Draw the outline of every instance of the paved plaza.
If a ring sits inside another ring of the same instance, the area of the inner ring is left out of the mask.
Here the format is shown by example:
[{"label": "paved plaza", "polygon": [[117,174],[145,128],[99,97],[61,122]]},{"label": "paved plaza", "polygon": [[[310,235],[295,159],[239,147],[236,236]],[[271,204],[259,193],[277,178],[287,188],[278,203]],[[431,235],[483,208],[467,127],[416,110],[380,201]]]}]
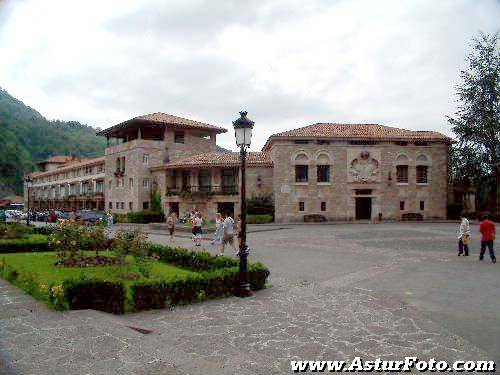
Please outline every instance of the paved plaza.
[{"label": "paved plaza", "polygon": [[[290,359],[351,360],[355,355],[367,359],[402,359],[406,356],[444,360],[494,360],[500,363],[500,265],[478,260],[478,226],[472,225],[471,257],[456,257],[456,223],[391,223],[383,224],[303,225],[266,226],[250,232],[251,261],[261,261],[271,268],[270,287],[246,299],[232,298],[167,309],[117,316],[89,310],[65,312],[52,311],[0,279],[0,374],[277,374],[290,373]],[[168,237],[156,233],[149,235],[152,241],[169,244]],[[176,237],[174,245],[193,247],[188,237]],[[213,250],[205,240],[206,250]]]}]

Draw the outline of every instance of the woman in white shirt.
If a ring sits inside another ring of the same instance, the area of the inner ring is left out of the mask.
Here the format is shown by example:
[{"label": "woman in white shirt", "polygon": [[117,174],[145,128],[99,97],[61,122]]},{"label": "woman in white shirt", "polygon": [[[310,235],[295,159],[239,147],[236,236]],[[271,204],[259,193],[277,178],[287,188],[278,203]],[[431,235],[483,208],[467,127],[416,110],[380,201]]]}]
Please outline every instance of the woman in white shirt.
[{"label": "woman in white shirt", "polygon": [[459,227],[458,244],[458,256],[464,255],[465,256],[469,256],[469,250],[468,245],[470,238],[470,225],[468,220],[465,215],[466,214],[461,214],[461,222]]}]

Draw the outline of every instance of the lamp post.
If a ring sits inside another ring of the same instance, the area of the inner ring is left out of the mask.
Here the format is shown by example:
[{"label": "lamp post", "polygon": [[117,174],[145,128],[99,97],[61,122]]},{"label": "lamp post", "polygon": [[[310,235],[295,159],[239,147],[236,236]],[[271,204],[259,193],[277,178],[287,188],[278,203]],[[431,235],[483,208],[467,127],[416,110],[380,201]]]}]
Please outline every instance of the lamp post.
[{"label": "lamp post", "polygon": [[29,225],[30,225],[30,188],[32,185],[32,180],[30,176],[26,176],[24,180],[26,188],[27,188],[27,209],[26,224]]},{"label": "lamp post", "polygon": [[254,122],[247,118],[247,111],[241,111],[240,116],[233,124],[235,132],[236,143],[239,148],[240,146],[241,178],[240,194],[241,220],[240,232],[239,253],[239,276],[238,295],[241,297],[251,296],[251,292],[248,274],[248,255],[249,251],[246,242],[246,179],[245,177],[247,148],[249,148],[251,143],[252,131],[254,124]]}]

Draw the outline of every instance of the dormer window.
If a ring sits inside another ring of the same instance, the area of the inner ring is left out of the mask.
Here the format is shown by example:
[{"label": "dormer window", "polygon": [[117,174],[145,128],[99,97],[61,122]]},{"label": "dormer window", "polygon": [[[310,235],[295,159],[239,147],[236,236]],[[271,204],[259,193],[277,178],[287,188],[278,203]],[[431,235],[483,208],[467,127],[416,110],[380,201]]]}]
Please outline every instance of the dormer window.
[{"label": "dormer window", "polygon": [[183,131],[176,131],[174,134],[174,142],[176,143],[180,143],[184,144],[185,142],[185,132]]}]

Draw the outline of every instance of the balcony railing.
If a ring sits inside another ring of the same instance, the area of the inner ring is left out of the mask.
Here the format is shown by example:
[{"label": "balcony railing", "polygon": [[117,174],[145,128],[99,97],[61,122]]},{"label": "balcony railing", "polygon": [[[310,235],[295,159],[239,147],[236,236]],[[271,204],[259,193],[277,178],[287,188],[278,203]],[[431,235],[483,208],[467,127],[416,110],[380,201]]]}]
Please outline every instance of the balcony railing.
[{"label": "balcony railing", "polygon": [[188,185],[181,188],[171,187],[167,187],[167,196],[174,196],[179,195],[183,196],[196,195],[204,195],[202,194],[211,195],[235,195],[239,193],[238,185],[218,185],[204,186],[192,185]]}]

